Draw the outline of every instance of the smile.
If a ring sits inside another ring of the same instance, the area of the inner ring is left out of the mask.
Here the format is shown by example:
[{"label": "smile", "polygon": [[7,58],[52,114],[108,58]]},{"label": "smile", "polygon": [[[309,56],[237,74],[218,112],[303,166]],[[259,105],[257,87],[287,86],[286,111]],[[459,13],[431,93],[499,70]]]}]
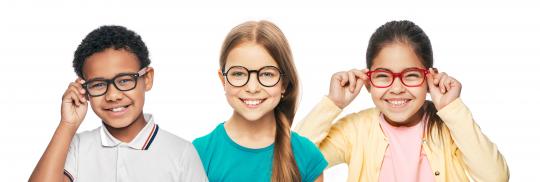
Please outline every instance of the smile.
[{"label": "smile", "polygon": [[412,100],[410,99],[385,99],[384,101],[390,105],[390,107],[397,108],[403,107]]},{"label": "smile", "polygon": [[255,108],[257,107],[267,99],[250,99],[240,98],[241,101],[249,107],[247,108]]},{"label": "smile", "polygon": [[125,112],[130,105],[127,105],[123,106],[117,106],[110,108],[104,109],[111,112],[115,114],[121,114]]}]

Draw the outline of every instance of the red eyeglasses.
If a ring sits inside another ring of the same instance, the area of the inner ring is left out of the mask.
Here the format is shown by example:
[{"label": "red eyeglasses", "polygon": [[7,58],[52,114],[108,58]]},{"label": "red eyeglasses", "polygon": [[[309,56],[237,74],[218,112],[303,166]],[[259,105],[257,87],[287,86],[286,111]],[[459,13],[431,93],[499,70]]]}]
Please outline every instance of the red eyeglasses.
[{"label": "red eyeglasses", "polygon": [[396,77],[399,77],[401,82],[404,85],[408,87],[416,87],[420,86],[424,83],[426,76],[429,72],[428,70],[420,68],[408,68],[399,73],[394,73],[388,70],[384,70],[380,69],[367,72],[367,76],[369,77],[371,83],[374,87],[381,88],[385,88],[390,87],[393,83]]}]

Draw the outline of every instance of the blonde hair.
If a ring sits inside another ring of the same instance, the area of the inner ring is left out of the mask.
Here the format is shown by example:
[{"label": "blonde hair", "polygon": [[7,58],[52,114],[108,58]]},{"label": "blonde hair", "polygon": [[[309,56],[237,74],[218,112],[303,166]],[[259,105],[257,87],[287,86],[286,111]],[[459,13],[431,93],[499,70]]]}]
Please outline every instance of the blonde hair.
[{"label": "blonde hair", "polygon": [[283,84],[285,91],[280,102],[274,110],[276,121],[276,129],[272,167],[271,181],[284,182],[301,182],[301,176],[295,160],[291,145],[291,133],[290,128],[292,124],[296,110],[299,91],[299,81],[289,45],[282,31],[274,24],[268,21],[263,20],[258,22],[250,21],[241,24],[233,28],[227,36],[222,46],[220,57],[220,66],[223,72],[225,68],[226,60],[231,50],[240,44],[248,42],[255,43],[264,47],[277,63],[280,70],[284,73]]}]

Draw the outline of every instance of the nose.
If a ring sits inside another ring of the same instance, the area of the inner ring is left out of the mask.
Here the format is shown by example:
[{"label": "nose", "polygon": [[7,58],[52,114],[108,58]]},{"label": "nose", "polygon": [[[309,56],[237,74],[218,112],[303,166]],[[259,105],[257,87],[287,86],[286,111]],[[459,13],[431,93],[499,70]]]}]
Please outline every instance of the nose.
[{"label": "nose", "polygon": [[394,77],[394,80],[392,84],[390,85],[389,89],[390,93],[397,94],[399,94],[405,91],[405,84],[404,86],[402,82],[399,77]]},{"label": "nose", "polygon": [[108,87],[107,91],[105,95],[105,99],[108,101],[114,101],[121,100],[123,98],[123,94],[122,91],[118,90],[113,84],[109,84]]},{"label": "nose", "polygon": [[251,72],[250,75],[248,82],[246,85],[246,91],[249,93],[256,93],[260,90],[260,86],[261,86],[259,82],[258,81],[258,76],[256,72]]}]

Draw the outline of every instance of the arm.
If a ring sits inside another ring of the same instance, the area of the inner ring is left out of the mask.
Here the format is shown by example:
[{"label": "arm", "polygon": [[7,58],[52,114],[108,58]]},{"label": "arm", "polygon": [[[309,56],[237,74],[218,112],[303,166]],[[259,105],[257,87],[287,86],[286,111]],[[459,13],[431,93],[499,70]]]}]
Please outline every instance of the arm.
[{"label": "arm", "polygon": [[463,103],[461,99],[457,99],[436,113],[443,119],[443,120],[450,131],[451,135],[457,146],[470,175],[475,181],[509,181],[509,170],[505,160],[501,153],[498,151],[497,146],[488,139],[481,131],[479,126],[475,122],[470,111]]},{"label": "arm", "polygon": [[335,73],[332,77],[328,97],[324,97],[322,101],[307,115],[295,129],[298,133],[308,138],[319,147],[329,164],[328,167],[345,162],[349,155],[350,150],[351,134],[355,133],[354,128],[351,124],[352,116],[345,117],[339,120],[336,124],[332,125],[332,121],[339,115],[343,108],[350,104],[359,93],[367,77],[364,73],[368,70],[356,70],[354,69],[347,72],[341,72]]},{"label": "arm", "polygon": [[71,181],[68,177],[64,175],[64,167],[68,151],[69,146],[76,132],[77,128],[61,121],[53,136],[49,144],[30,177],[29,181]]},{"label": "arm", "polygon": [[435,69],[430,68],[430,73],[427,79],[431,97],[439,115],[449,129],[452,138],[458,148],[457,152],[461,152],[462,155],[456,155],[461,157],[467,168],[470,177],[477,181],[508,181],[509,175],[507,164],[495,145],[483,134],[478,126],[474,121],[471,113],[459,98],[460,92],[462,87],[460,82],[444,73],[437,73]]},{"label": "arm", "polygon": [[61,114],[61,121],[43,155],[39,161],[30,177],[29,181],[71,181],[68,177],[64,175],[64,168],[70,144],[88,109],[88,105],[84,94],[85,92],[81,85],[84,81],[78,79],[74,82],[72,82],[64,94],[62,99]]}]

